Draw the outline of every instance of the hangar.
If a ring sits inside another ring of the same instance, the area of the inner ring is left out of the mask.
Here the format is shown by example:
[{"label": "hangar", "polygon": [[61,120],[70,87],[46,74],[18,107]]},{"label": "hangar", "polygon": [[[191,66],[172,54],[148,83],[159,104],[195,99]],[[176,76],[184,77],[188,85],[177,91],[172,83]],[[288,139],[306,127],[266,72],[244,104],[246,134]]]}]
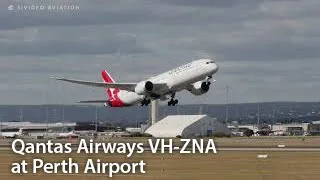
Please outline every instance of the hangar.
[{"label": "hangar", "polygon": [[170,115],[157,122],[146,130],[145,133],[153,136],[154,137],[191,137],[208,136],[213,135],[219,133],[226,134],[230,133],[228,128],[224,124],[220,123],[214,118],[212,118],[206,115]]}]

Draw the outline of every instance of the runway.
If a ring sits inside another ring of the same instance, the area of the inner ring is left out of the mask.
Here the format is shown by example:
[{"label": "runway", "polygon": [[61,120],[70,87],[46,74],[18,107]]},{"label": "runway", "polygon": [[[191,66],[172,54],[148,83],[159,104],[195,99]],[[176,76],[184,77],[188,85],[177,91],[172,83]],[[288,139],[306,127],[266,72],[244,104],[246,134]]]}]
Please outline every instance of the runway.
[{"label": "runway", "polygon": [[217,148],[217,151],[267,151],[272,152],[283,151],[300,152],[320,152],[320,148],[248,148],[242,147],[244,148]]},{"label": "runway", "polygon": [[[242,151],[253,152],[257,151],[272,152],[320,152],[320,148],[283,148],[270,148],[262,147],[260,148],[256,147],[252,148],[248,147],[239,147],[231,148],[233,147],[230,147],[226,148],[216,148],[217,152],[222,151]],[[0,150],[4,151],[5,150],[11,150],[11,147],[7,146],[8,147],[2,147],[4,146],[0,147]],[[151,149],[149,148],[144,148],[145,151],[151,151]],[[73,150],[76,150],[76,148],[73,148]],[[186,150],[192,150],[187,148]],[[174,152],[178,152],[180,151],[176,151]]]}]

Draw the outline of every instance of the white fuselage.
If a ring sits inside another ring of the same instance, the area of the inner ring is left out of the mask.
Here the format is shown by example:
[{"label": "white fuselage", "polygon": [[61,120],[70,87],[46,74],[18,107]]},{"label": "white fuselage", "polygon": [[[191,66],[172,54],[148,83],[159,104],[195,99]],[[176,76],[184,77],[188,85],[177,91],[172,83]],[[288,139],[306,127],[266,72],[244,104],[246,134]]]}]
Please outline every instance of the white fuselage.
[{"label": "white fuselage", "polygon": [[[165,97],[166,95],[186,89],[187,86],[192,84],[196,82],[204,80],[206,77],[211,76],[218,71],[218,65],[211,60],[207,59],[200,59],[181,66],[177,68],[170,70],[156,76],[150,78],[145,81],[150,81],[154,83],[164,83],[169,87],[164,89],[157,93],[162,97]],[[120,100],[127,105],[131,105],[139,103],[145,98],[145,95],[139,95],[134,92],[125,91],[121,89],[118,95]],[[210,61],[213,63],[206,63]]]},{"label": "white fuselage", "polygon": [[14,129],[11,130],[11,129],[2,130],[0,133],[0,136],[8,138],[14,138],[22,135],[22,129],[18,129],[14,128]]}]

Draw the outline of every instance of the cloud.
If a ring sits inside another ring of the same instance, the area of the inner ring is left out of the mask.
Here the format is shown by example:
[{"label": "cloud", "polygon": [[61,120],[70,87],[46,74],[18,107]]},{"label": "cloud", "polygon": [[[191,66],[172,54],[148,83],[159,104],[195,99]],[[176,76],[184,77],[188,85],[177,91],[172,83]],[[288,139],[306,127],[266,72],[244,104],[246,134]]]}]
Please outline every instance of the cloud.
[{"label": "cloud", "polygon": [[[224,0],[200,0],[196,1],[190,0],[163,0],[159,2],[162,2],[167,3],[172,5],[187,6],[193,6],[208,7],[213,8],[211,7],[220,8],[228,8],[233,7],[240,4],[244,4],[243,3],[236,0],[222,1]],[[246,4],[256,3],[258,2],[257,0],[255,1],[247,0],[249,1],[243,2]]]},{"label": "cloud", "polygon": [[[320,36],[319,7],[320,1],[316,0],[301,1],[295,0],[240,1],[232,0],[228,1],[206,0],[193,1],[189,0],[116,1],[86,0],[55,0],[41,1],[33,0],[31,1],[0,1],[0,21],[0,36],[0,96],[3,104],[62,102],[70,103],[80,100],[105,98],[104,90],[50,81],[50,76],[76,78],[88,80],[100,80],[100,71],[106,68],[117,81],[135,82],[198,58],[212,58],[218,61],[220,69],[216,76],[217,82],[208,94],[198,97],[193,96],[186,91],[178,95],[181,103],[225,103],[225,88],[228,83],[233,102],[245,102],[286,100],[313,101],[318,94],[319,86],[315,83],[318,78]],[[68,10],[44,11],[21,10],[7,11],[9,4],[16,6],[45,5],[77,5],[80,9],[72,11]]]},{"label": "cloud", "polygon": [[[99,30],[95,30],[95,27],[77,28],[77,32],[73,32],[73,28],[50,27],[52,28],[44,27],[39,28],[21,29],[12,30],[8,32],[0,32],[0,37],[3,37],[0,41],[0,53],[3,55],[35,55],[42,56],[46,55],[69,54],[104,54],[117,53],[121,48],[121,52],[130,54],[141,53],[150,53],[151,50],[141,44],[137,44],[136,38],[128,35],[124,35],[114,32],[108,32],[107,28],[98,27]],[[104,31],[107,34],[103,34]],[[97,36],[98,33],[101,36]]]}]

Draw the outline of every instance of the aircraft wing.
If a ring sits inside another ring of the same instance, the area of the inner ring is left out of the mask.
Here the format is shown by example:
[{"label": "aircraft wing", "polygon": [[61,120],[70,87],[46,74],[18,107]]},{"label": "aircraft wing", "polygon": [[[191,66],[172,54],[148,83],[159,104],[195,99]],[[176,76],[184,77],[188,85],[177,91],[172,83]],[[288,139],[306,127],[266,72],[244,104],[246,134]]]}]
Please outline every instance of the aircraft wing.
[{"label": "aircraft wing", "polygon": [[110,88],[117,88],[123,90],[132,91],[133,93],[135,88],[137,84],[138,83],[112,83],[98,82],[86,81],[71,79],[60,78],[56,78],[56,80],[68,82],[78,84],[84,85],[97,87]]},{"label": "aircraft wing", "polygon": [[[71,79],[59,78],[55,78],[56,80],[68,82],[78,84],[90,86],[108,88],[117,88],[121,90],[125,90],[133,92],[135,92],[135,89],[137,85],[137,83],[112,83],[98,82],[86,81]],[[155,92],[160,91],[158,90],[168,89],[168,87],[166,83],[155,83],[153,84]]]}]

